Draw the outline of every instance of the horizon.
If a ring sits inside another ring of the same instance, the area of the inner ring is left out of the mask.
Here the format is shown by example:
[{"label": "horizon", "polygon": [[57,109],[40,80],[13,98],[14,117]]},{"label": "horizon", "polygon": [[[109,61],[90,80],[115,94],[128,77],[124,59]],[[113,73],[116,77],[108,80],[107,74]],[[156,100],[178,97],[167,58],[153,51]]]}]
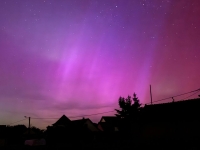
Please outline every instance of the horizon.
[{"label": "horizon", "polygon": [[[70,121],[82,120],[83,119],[88,119],[92,121],[92,123],[94,123],[98,124],[103,117],[118,117],[115,115],[110,116],[104,115],[102,115],[98,121],[99,122],[94,122],[90,119],[91,118],[86,116],[92,116],[104,114],[109,113],[107,112],[101,112],[103,113],[95,114],[91,114],[79,116],[67,116],[64,114],[61,116],[57,118],[31,118],[30,116],[30,120],[39,119],[47,120],[50,119],[55,119],[55,121],[48,125],[44,128],[45,127],[41,128],[38,129],[42,129],[40,130],[46,130],[48,126],[51,126],[56,122],[63,116],[65,116],[69,119],[71,120]],[[183,102],[193,100],[200,100],[199,95],[199,97],[191,99],[181,100],[177,101],[173,101],[161,103],[151,103],[153,104],[149,103],[148,105],[159,105],[172,103]],[[15,123],[15,122],[8,125],[5,126],[11,126],[24,125],[28,128],[28,125],[22,124],[16,124]],[[28,116],[27,118],[19,121],[17,121],[17,123],[20,122],[24,121],[25,119],[27,122]],[[195,92],[191,92],[189,93],[193,93],[193,94],[188,97],[188,98],[194,95],[194,93]],[[143,108],[147,105],[145,103],[145,106],[141,106],[141,108]],[[31,126],[31,123],[30,126],[31,127],[35,127],[37,128],[39,127],[33,126]],[[115,109],[114,111],[111,112],[115,112],[115,114],[117,113]],[[198,92],[200,91],[200,90],[199,88],[198,90],[195,91]],[[73,119],[74,118],[81,118],[79,119]],[[183,93],[183,95],[186,95],[186,93]],[[171,99],[171,97],[169,98],[165,98],[167,99]],[[176,97],[178,97],[177,95]],[[163,101],[162,99],[161,101]],[[71,117],[72,119],[70,119]]]},{"label": "horizon", "polygon": [[[111,111],[119,107],[118,100],[120,96],[124,97],[131,96],[135,93],[143,105],[151,102],[149,85],[152,85],[152,95],[154,101],[199,89],[200,78],[200,73],[199,69],[200,63],[200,18],[200,0],[185,1],[179,0],[175,1],[171,0],[156,0],[146,1],[120,0],[116,1],[112,0],[79,0],[75,1],[71,0],[65,1],[60,0],[32,1],[23,0],[17,1],[6,1],[0,1],[0,113],[0,124],[7,124],[24,119],[24,116],[35,118],[58,118],[64,114],[67,116],[80,116],[90,114],[94,114]],[[42,129],[55,121],[51,120],[32,120],[32,125]],[[93,122],[100,120],[101,114],[90,117]],[[187,98],[190,94],[175,98],[175,101]],[[189,98],[198,97],[199,93],[196,93]],[[115,114],[111,112],[104,114],[109,116]],[[25,119],[24,124],[28,124]],[[171,99],[165,102],[172,101]]]}]

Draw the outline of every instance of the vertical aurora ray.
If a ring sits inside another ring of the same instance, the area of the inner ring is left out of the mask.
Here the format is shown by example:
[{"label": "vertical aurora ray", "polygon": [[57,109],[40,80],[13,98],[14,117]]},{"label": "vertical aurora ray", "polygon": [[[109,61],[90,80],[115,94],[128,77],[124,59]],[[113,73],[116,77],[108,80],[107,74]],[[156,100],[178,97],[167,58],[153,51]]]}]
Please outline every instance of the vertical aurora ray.
[{"label": "vertical aurora ray", "polygon": [[[175,1],[169,0],[136,1],[128,0],[103,0],[99,1],[91,0],[64,1],[60,0],[32,1],[27,1],[23,0],[12,2],[14,1],[0,1],[0,109],[1,113],[0,124],[6,124],[24,116],[51,117],[57,118],[64,114],[71,116],[83,114],[98,113],[112,110],[118,106],[117,101],[120,96],[132,95],[135,91],[143,104],[149,102],[149,84],[152,84],[153,98],[155,100],[185,92],[199,88],[199,78],[200,74],[198,66],[200,65],[199,56],[200,22],[198,18],[200,14],[199,8],[200,4],[199,0],[183,1],[179,0]],[[102,116],[90,116],[95,122]],[[44,120],[43,128],[52,122]],[[34,124],[39,126],[40,121],[35,120]],[[113,115],[113,113],[108,113],[107,115]]]}]

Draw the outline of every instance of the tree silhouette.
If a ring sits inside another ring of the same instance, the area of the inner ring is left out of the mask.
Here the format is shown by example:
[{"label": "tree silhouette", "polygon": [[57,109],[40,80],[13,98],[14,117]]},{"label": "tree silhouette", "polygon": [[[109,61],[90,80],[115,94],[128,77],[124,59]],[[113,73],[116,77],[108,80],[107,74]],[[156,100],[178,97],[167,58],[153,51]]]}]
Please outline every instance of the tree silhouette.
[{"label": "tree silhouette", "polygon": [[31,129],[35,134],[43,134],[44,130],[42,130],[34,126],[32,126]]},{"label": "tree silhouette", "polygon": [[131,96],[127,95],[129,96],[126,98],[120,96],[118,102],[121,109],[122,110],[115,109],[117,112],[116,116],[120,118],[132,118],[137,115],[138,115],[139,110],[140,112],[141,105],[139,100],[135,93],[134,92],[133,97],[132,99]]}]

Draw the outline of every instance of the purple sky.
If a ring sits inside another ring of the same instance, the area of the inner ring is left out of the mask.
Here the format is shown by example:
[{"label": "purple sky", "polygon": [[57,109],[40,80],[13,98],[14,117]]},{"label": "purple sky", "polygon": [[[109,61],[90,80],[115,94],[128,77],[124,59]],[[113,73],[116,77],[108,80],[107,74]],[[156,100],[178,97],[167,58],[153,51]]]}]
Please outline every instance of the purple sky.
[{"label": "purple sky", "polygon": [[[118,100],[119,96],[127,97],[135,92],[143,105],[150,102],[149,89],[149,85],[152,84],[153,100],[157,100],[190,91],[200,88],[200,0],[143,0],[0,0],[0,124],[8,124],[22,119],[26,116],[38,118],[59,118],[64,114],[67,116],[77,116],[111,111],[118,107]],[[31,119],[31,125],[42,128],[55,122],[55,119]],[[100,120],[101,115],[90,116],[90,120],[97,122]],[[27,125],[28,119],[19,123]],[[184,99],[187,95],[174,100]],[[113,115],[113,112],[102,115]],[[197,97],[197,94],[192,97]]]}]

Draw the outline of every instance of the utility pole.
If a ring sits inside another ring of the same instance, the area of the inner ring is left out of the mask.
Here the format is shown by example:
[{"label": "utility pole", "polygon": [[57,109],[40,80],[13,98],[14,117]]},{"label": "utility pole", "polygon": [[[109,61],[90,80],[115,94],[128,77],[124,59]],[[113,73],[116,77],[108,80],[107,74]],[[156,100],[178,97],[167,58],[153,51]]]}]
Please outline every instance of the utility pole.
[{"label": "utility pole", "polygon": [[151,102],[151,106],[153,102],[152,101],[152,96],[151,85],[150,86],[150,92]]},{"label": "utility pole", "polygon": [[29,136],[30,134],[30,117],[28,117],[29,119]]},{"label": "utility pole", "polygon": [[29,137],[30,135],[30,119],[31,117],[24,116],[24,117],[29,119],[28,132]]}]

